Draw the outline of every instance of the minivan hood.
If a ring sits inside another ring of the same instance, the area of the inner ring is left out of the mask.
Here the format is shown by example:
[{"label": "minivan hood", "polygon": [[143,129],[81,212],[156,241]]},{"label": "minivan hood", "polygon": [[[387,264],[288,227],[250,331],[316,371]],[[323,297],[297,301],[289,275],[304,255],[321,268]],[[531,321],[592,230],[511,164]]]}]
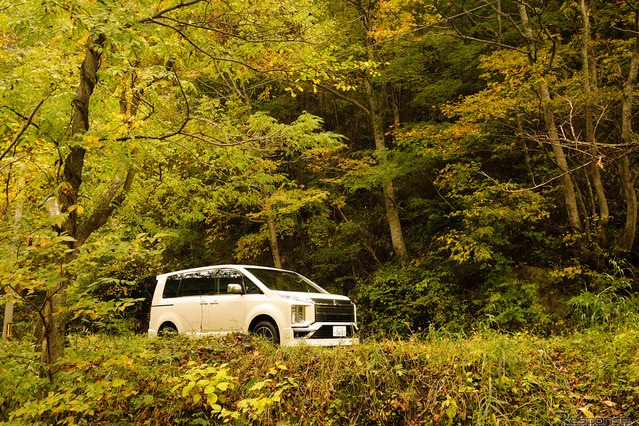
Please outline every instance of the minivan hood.
[{"label": "minivan hood", "polygon": [[349,301],[350,299],[346,296],[332,294],[316,293],[295,292],[279,291],[273,291],[281,297],[285,299],[298,301],[307,303],[311,304],[315,304],[314,300],[320,299],[329,300],[342,300]]}]

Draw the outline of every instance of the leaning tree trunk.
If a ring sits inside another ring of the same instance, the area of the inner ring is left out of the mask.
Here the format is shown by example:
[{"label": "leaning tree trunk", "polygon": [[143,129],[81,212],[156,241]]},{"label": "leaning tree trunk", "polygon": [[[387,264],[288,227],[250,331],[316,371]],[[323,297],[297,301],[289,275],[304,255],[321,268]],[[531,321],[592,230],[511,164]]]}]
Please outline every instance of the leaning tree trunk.
[{"label": "leaning tree trunk", "polygon": [[[572,181],[566,157],[558,133],[551,105],[552,100],[550,94],[547,84],[542,80],[539,90],[542,106],[544,119],[548,133],[549,142],[555,156],[555,160],[561,174],[560,180],[563,191],[565,206],[569,224],[572,229],[577,232],[581,232],[582,228],[579,213],[576,194]],[[525,5],[524,3],[518,3],[519,13],[522,26],[522,34],[526,40],[529,59],[532,65],[538,59],[536,58],[537,52],[533,32]]]},{"label": "leaning tree trunk", "polygon": [[[64,160],[61,187],[65,188],[59,193],[59,211],[52,214],[66,213],[68,215],[61,230],[73,239],[68,243],[69,251],[59,260],[60,270],[60,282],[47,292],[43,308],[41,352],[42,361],[48,368],[47,374],[51,378],[58,370],[60,360],[64,353],[64,340],[66,297],[66,290],[71,279],[67,265],[76,258],[79,249],[93,232],[105,224],[117,206],[121,204],[132,185],[136,171],[132,165],[121,166],[109,186],[83,221],[79,223],[77,209],[70,209],[70,207],[78,204],[86,150],[71,143],[68,156]],[[71,141],[89,129],[89,103],[98,80],[97,75],[100,65],[101,52],[106,40],[105,35],[99,35],[94,42],[87,45],[83,62],[80,71],[80,80],[73,103],[74,109],[71,125]],[[127,112],[127,116],[134,114],[139,100],[135,94],[132,106]],[[135,156],[135,149],[131,155]]]},{"label": "leaning tree trunk", "polygon": [[[74,254],[72,252],[60,259],[61,275],[60,283],[46,293],[43,321],[43,329],[41,347],[41,357],[45,365],[49,366],[49,374],[55,374],[55,366],[62,356],[64,351],[64,309],[66,305],[65,294],[69,278],[65,265],[72,260]],[[101,49],[105,42],[105,37],[100,35],[94,43],[90,41],[86,49],[84,59],[80,69],[80,80],[73,103],[74,109],[71,125],[71,138],[76,137],[89,129],[89,102],[98,78],[97,74],[100,64]],[[70,151],[64,161],[63,170],[64,189],[60,194],[61,213],[68,213],[68,217],[64,224],[63,229],[71,238],[75,238],[77,231],[77,208],[69,212],[69,207],[77,204],[80,187],[82,183],[82,171],[84,163],[85,149],[78,146],[71,146]],[[70,243],[72,249],[74,243]]]},{"label": "leaning tree trunk", "polygon": [[544,81],[540,88],[544,118],[548,133],[549,140],[552,147],[557,165],[561,174],[560,180],[564,195],[565,206],[569,224],[572,229],[577,232],[582,232],[582,227],[579,215],[576,193],[572,181],[564,151],[559,137],[553,113],[550,106],[551,98],[547,87]]}]

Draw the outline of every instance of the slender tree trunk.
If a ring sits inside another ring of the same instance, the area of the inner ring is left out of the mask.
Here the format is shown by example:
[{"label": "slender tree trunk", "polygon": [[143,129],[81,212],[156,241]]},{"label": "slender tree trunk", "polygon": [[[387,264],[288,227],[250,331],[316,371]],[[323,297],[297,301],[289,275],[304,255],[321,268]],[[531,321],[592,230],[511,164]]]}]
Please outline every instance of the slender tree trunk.
[{"label": "slender tree trunk", "polygon": [[[4,306],[4,310],[2,334],[2,338],[9,338],[11,335],[11,328],[13,323],[14,303],[13,301],[9,301]],[[23,213],[23,201],[22,199],[23,195],[22,191],[18,194],[18,199],[13,221],[13,228],[14,242],[18,239],[17,235],[19,231]],[[21,188],[24,184],[23,166],[20,166],[21,175],[19,179],[18,187]]]},{"label": "slender tree trunk", "polygon": [[[566,211],[569,224],[572,229],[577,232],[581,232],[582,229],[575,190],[571,178],[567,161],[558,133],[551,105],[552,100],[550,94],[547,84],[542,80],[539,90],[543,111],[544,119],[548,133],[549,140],[555,156],[555,160],[561,174],[560,181],[562,186]],[[524,3],[518,3],[519,12],[522,25],[523,34],[527,42],[529,59],[530,63],[535,63],[537,52],[533,32]]]},{"label": "slender tree trunk", "polygon": [[[637,224],[637,197],[635,189],[636,173],[631,171],[629,154],[625,154],[619,161],[619,168],[623,191],[626,199],[626,220],[624,229],[618,243],[618,247],[622,250],[628,251],[632,249],[634,243]],[[622,142],[628,151],[632,143],[631,134],[632,105],[639,66],[639,12],[635,11],[635,39],[628,77],[623,89],[622,112],[621,120],[622,124],[621,137]]]},{"label": "slender tree trunk", "polygon": [[[57,371],[59,367],[57,363],[64,353],[64,313],[60,311],[66,304],[65,293],[68,277],[63,266],[65,261],[59,261],[61,268],[61,272],[60,283],[53,288],[47,291],[42,312],[41,353],[41,359],[48,368],[46,372],[50,379]],[[55,217],[61,214],[57,197],[53,196],[45,203],[50,217]]]},{"label": "slender tree trunk", "polygon": [[619,162],[620,177],[625,198],[626,198],[626,220],[623,232],[618,242],[618,247],[624,251],[628,251],[632,249],[636,232],[637,212],[637,199],[634,184],[636,178],[636,174],[630,171],[630,161],[628,155],[624,155]]},{"label": "slender tree trunk", "polygon": [[264,213],[266,217],[267,226],[270,246],[274,264],[275,268],[282,268],[282,265],[275,223],[275,219],[272,210],[270,200],[270,194],[262,187],[262,194]]},{"label": "slender tree trunk", "polygon": [[[591,37],[591,29],[589,16],[590,12],[588,5],[585,0],[580,0],[580,7],[583,24],[582,51],[584,91],[589,99],[594,88],[596,88],[597,82],[595,65],[590,53]],[[590,175],[600,216],[599,222],[600,232],[599,238],[605,241],[605,229],[609,221],[609,208],[602,180],[599,166],[596,162],[592,162],[589,167],[590,171]],[[593,106],[588,99],[585,109],[586,139],[588,146],[588,150],[593,160],[599,156],[596,144]]]},{"label": "slender tree trunk", "polygon": [[[76,255],[72,252],[60,259],[60,283],[47,292],[43,312],[43,331],[41,345],[41,357],[44,364],[48,366],[50,376],[56,373],[56,365],[63,355],[64,351],[64,333],[65,323],[64,319],[66,303],[65,295],[69,280],[69,274],[65,267]],[[71,125],[71,139],[87,131],[89,127],[89,102],[98,79],[97,74],[100,64],[101,49],[105,42],[105,37],[101,34],[94,42],[90,41],[85,52],[85,57],[80,69],[80,80],[73,103],[74,109]],[[68,217],[62,229],[71,237],[75,238],[77,234],[77,209],[69,212],[69,207],[77,204],[80,187],[82,183],[82,171],[84,163],[85,149],[77,146],[72,145],[63,165],[63,179],[65,189],[60,192],[60,201],[61,213],[68,213]],[[70,248],[74,248],[74,244],[70,242]]]},{"label": "slender tree trunk", "polygon": [[[2,338],[9,338],[11,335],[11,328],[13,323],[14,303],[13,301],[8,301],[4,306],[3,326],[2,333]],[[14,223],[13,227],[14,233],[14,240],[16,239],[16,235],[18,231],[20,224],[22,216],[22,201],[20,200],[14,214]]]},{"label": "slender tree trunk", "polygon": [[561,174],[560,181],[562,185],[567,216],[570,227],[577,232],[582,232],[582,227],[579,215],[576,193],[572,181],[567,161],[558,133],[553,113],[550,106],[551,98],[546,83],[542,82],[540,89],[544,118],[548,132],[549,140],[555,156],[555,160]]},{"label": "slender tree trunk", "polygon": [[519,134],[519,138],[522,145],[524,152],[524,159],[527,172],[533,185],[536,185],[535,178],[531,165],[531,161],[526,139],[523,137],[524,133],[522,124],[520,116],[517,116],[517,129]]},{"label": "slender tree trunk", "polygon": [[393,125],[395,129],[398,129],[401,123],[400,108],[400,93],[393,83],[390,88],[391,92],[391,101],[393,113]]},{"label": "slender tree trunk", "polygon": [[[382,189],[387,219],[389,225],[393,250],[395,254],[399,259],[404,260],[408,259],[408,252],[405,244],[399,212],[392,180],[390,177],[384,176],[382,179]],[[370,105],[370,118],[372,126],[376,149],[378,164],[383,168],[387,166],[388,162],[386,148],[382,114],[380,109],[378,100],[371,82],[366,75],[364,81]]]},{"label": "slender tree trunk", "polygon": [[[408,251],[405,242],[393,183],[391,177],[385,176],[382,180],[382,190],[386,214],[391,236],[391,241],[394,253],[400,260],[408,260]],[[370,107],[367,113],[372,128],[375,144],[377,156],[377,160],[382,169],[388,165],[384,130],[383,117],[377,94],[368,74],[365,72],[363,78],[366,92]],[[365,1],[359,0],[355,2],[359,14],[360,20],[366,33],[364,42],[366,46],[368,59],[373,62],[377,61],[373,50],[372,39],[368,36],[371,26],[371,15],[373,8],[372,3]]]}]

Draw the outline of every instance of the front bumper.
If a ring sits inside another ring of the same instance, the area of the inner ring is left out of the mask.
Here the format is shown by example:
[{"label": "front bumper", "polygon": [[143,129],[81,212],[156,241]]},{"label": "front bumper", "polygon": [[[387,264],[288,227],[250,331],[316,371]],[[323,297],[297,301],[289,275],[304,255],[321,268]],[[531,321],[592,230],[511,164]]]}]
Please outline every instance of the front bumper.
[{"label": "front bumper", "polygon": [[[357,334],[358,329],[355,323],[315,323],[307,327],[286,328],[280,331],[280,341],[282,346],[295,346],[304,344],[314,346],[333,346],[352,345],[360,343]],[[346,327],[346,336],[334,336],[332,331],[334,327]]]}]

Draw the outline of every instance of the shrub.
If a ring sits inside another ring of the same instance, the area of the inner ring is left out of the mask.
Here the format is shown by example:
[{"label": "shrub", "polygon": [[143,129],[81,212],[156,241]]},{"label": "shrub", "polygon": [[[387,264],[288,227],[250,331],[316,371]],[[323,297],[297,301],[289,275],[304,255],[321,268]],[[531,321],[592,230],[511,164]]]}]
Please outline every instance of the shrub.
[{"label": "shrub", "polygon": [[492,275],[486,282],[483,289],[484,299],[479,303],[483,303],[480,313],[479,323],[502,330],[509,331],[525,330],[544,331],[552,323],[552,316],[544,312],[539,300],[537,284],[524,281],[505,275]]},{"label": "shrub", "polygon": [[395,334],[403,336],[412,333],[445,326],[452,329],[458,329],[466,324],[466,303],[460,296],[456,285],[449,275],[441,271],[432,271],[422,267],[407,265],[390,265],[381,269],[367,282],[360,285],[356,290],[355,298],[358,304],[358,318],[365,333],[379,335]]}]

